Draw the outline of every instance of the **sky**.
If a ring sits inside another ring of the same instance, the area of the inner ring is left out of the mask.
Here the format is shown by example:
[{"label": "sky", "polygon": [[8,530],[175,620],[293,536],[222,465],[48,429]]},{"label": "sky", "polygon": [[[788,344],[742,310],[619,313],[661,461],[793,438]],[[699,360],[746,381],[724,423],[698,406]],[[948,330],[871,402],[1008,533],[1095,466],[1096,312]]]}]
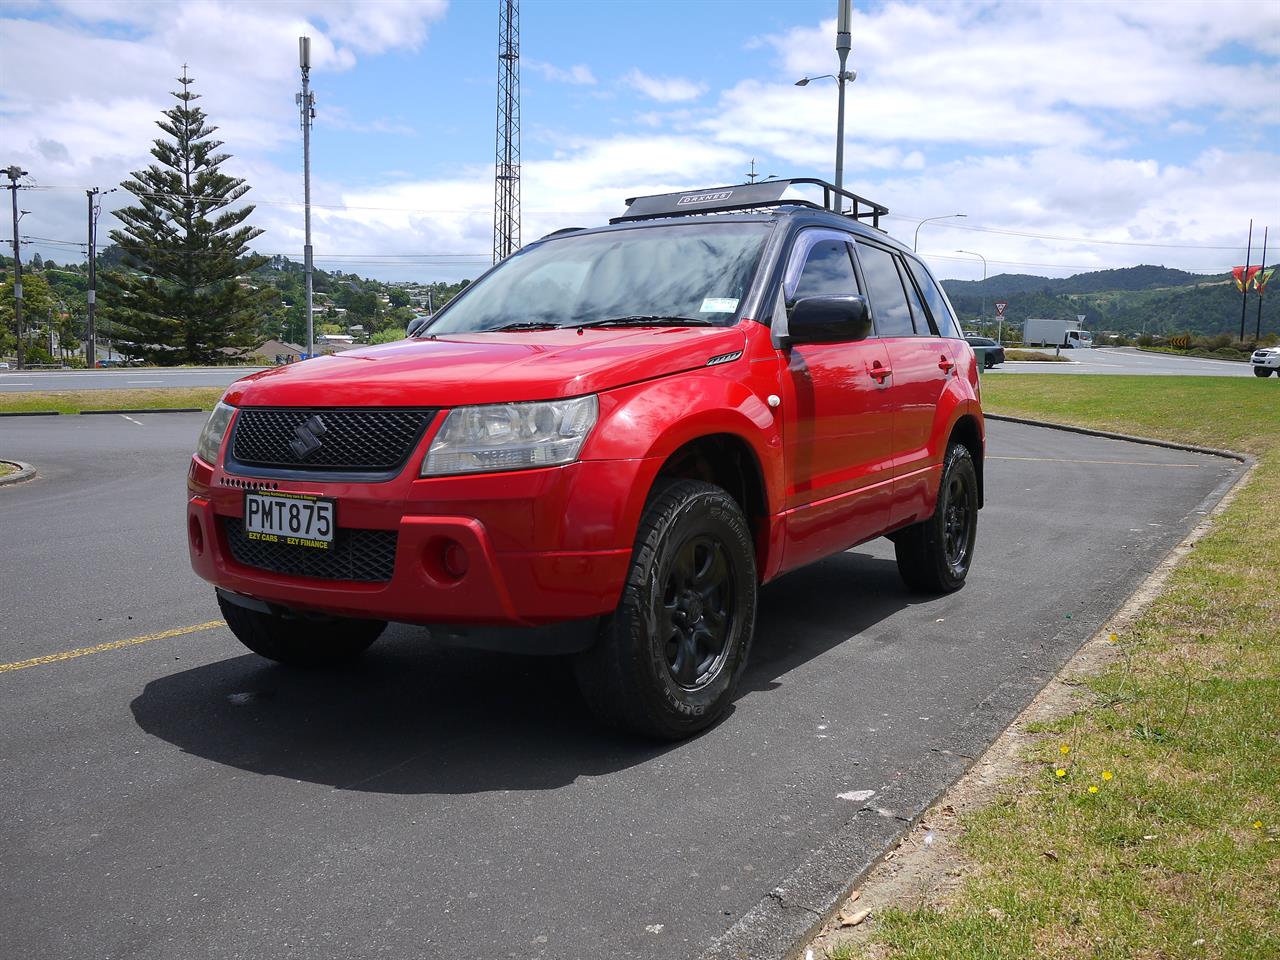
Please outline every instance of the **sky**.
[{"label": "sky", "polygon": [[[1277,228],[1270,249],[1280,248],[1280,3],[1275,0],[907,3],[855,0],[846,113],[845,185],[891,209],[887,230],[910,246],[922,219],[964,213],[919,227],[919,249],[940,277],[975,279],[1004,272],[1054,276],[1147,263],[1217,274],[1243,262],[1249,219],[1254,219],[1254,257],[1265,225]],[[0,7],[0,166],[20,164],[32,189],[21,191],[23,256],[84,261],[87,187],[111,188],[143,166],[184,64],[230,158],[222,169],[250,183],[259,252],[302,258],[303,228],[297,37],[311,36],[316,118],[312,136],[313,239],[318,266],[392,280],[451,280],[478,275],[491,261],[499,0],[276,0],[270,3],[221,0],[6,0]],[[563,226],[593,226],[621,213],[629,196],[744,182],[749,174],[833,178],[837,86],[829,78],[798,87],[795,80],[836,72],[834,0],[525,1],[521,4],[522,234],[526,243]],[[118,225],[109,212],[131,200],[119,190],[104,197],[99,237]]]}]

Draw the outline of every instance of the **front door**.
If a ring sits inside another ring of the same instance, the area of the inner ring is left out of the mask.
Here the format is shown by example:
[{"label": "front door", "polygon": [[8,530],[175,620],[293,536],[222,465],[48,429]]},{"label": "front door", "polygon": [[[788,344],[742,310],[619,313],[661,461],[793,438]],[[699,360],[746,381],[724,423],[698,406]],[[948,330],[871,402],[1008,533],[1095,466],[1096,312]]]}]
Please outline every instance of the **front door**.
[{"label": "front door", "polygon": [[[893,488],[893,419],[890,398],[889,357],[883,342],[873,337],[859,341],[793,345],[786,353],[783,402],[785,449],[788,476],[785,569],[792,569],[879,535],[888,529]],[[823,295],[853,295],[860,292],[852,262],[850,237],[837,231],[816,229],[798,235],[783,286],[784,310],[803,297]]]}]

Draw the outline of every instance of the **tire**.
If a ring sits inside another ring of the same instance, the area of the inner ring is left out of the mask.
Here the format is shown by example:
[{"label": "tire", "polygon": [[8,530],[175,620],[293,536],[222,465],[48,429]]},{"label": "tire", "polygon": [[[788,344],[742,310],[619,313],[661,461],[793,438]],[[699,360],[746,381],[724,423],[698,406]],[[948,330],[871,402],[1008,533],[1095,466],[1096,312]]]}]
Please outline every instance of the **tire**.
[{"label": "tire", "polygon": [[1271,373],[1270,369],[1258,366],[1254,366],[1253,371],[1255,376],[1264,378],[1269,376]]},{"label": "tire", "polygon": [[995,365],[994,360],[988,355],[984,357],[984,369],[992,369]]},{"label": "tire", "polygon": [[907,586],[915,592],[938,594],[953,592],[962,586],[971,567],[977,530],[978,492],[976,468],[969,450],[961,444],[953,443],[948,447],[934,513],[931,517],[898,532],[894,540],[899,573]]},{"label": "tire", "polygon": [[602,622],[597,644],[574,658],[574,673],[591,712],[607,724],[651,737],[669,740],[684,739],[716,722],[728,709],[748,658],[755,625],[757,586],[754,545],[750,529],[737,503],[722,488],[698,480],[663,481],[651,494],[640,523],[630,566],[617,609]]},{"label": "tire", "polygon": [[280,616],[249,609],[230,602],[219,595],[218,602],[227,625],[244,646],[258,655],[285,665],[299,667],[320,667],[335,666],[355,660],[379,637],[387,624],[383,621],[344,619],[313,620]]}]

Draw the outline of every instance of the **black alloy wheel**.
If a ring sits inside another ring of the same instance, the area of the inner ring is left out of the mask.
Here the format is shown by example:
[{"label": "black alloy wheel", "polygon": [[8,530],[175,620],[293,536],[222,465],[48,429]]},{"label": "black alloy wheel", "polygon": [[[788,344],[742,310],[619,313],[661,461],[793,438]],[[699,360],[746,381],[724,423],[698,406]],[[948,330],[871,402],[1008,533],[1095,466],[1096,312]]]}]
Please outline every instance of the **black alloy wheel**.
[{"label": "black alloy wheel", "polygon": [[928,518],[892,534],[900,576],[913,591],[935,594],[952,592],[962,586],[971,567],[976,539],[978,511],[978,488],[976,467],[970,451],[960,443],[952,443],[947,451],[934,513]]},{"label": "black alloy wheel", "polygon": [[657,614],[660,632],[665,636],[665,659],[672,680],[684,690],[696,690],[715,680],[726,660],[734,623],[734,589],[724,543],[707,536],[698,536],[690,539],[679,549],[668,571],[664,590]]}]

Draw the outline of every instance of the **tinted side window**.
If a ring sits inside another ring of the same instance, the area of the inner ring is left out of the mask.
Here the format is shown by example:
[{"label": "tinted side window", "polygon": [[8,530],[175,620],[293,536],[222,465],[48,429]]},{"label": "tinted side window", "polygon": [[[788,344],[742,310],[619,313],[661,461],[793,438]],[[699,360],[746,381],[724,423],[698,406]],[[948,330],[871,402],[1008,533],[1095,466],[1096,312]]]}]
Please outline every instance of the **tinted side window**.
[{"label": "tinted side window", "polygon": [[893,254],[880,248],[858,243],[858,257],[867,286],[876,332],[881,337],[915,336],[910,309]]},{"label": "tinted side window", "polygon": [[911,258],[907,258],[907,263],[924,297],[940,335],[946,337],[961,337],[959,326],[951,312],[943,294],[929,273],[922,264]]},{"label": "tinted side window", "polygon": [[835,239],[817,242],[810,251],[796,286],[794,300],[816,296],[850,296],[858,293],[858,287],[847,243]]},{"label": "tinted side window", "polygon": [[935,336],[936,332],[931,327],[930,320],[912,280],[901,258],[895,258],[912,313],[916,333],[921,336]]}]

